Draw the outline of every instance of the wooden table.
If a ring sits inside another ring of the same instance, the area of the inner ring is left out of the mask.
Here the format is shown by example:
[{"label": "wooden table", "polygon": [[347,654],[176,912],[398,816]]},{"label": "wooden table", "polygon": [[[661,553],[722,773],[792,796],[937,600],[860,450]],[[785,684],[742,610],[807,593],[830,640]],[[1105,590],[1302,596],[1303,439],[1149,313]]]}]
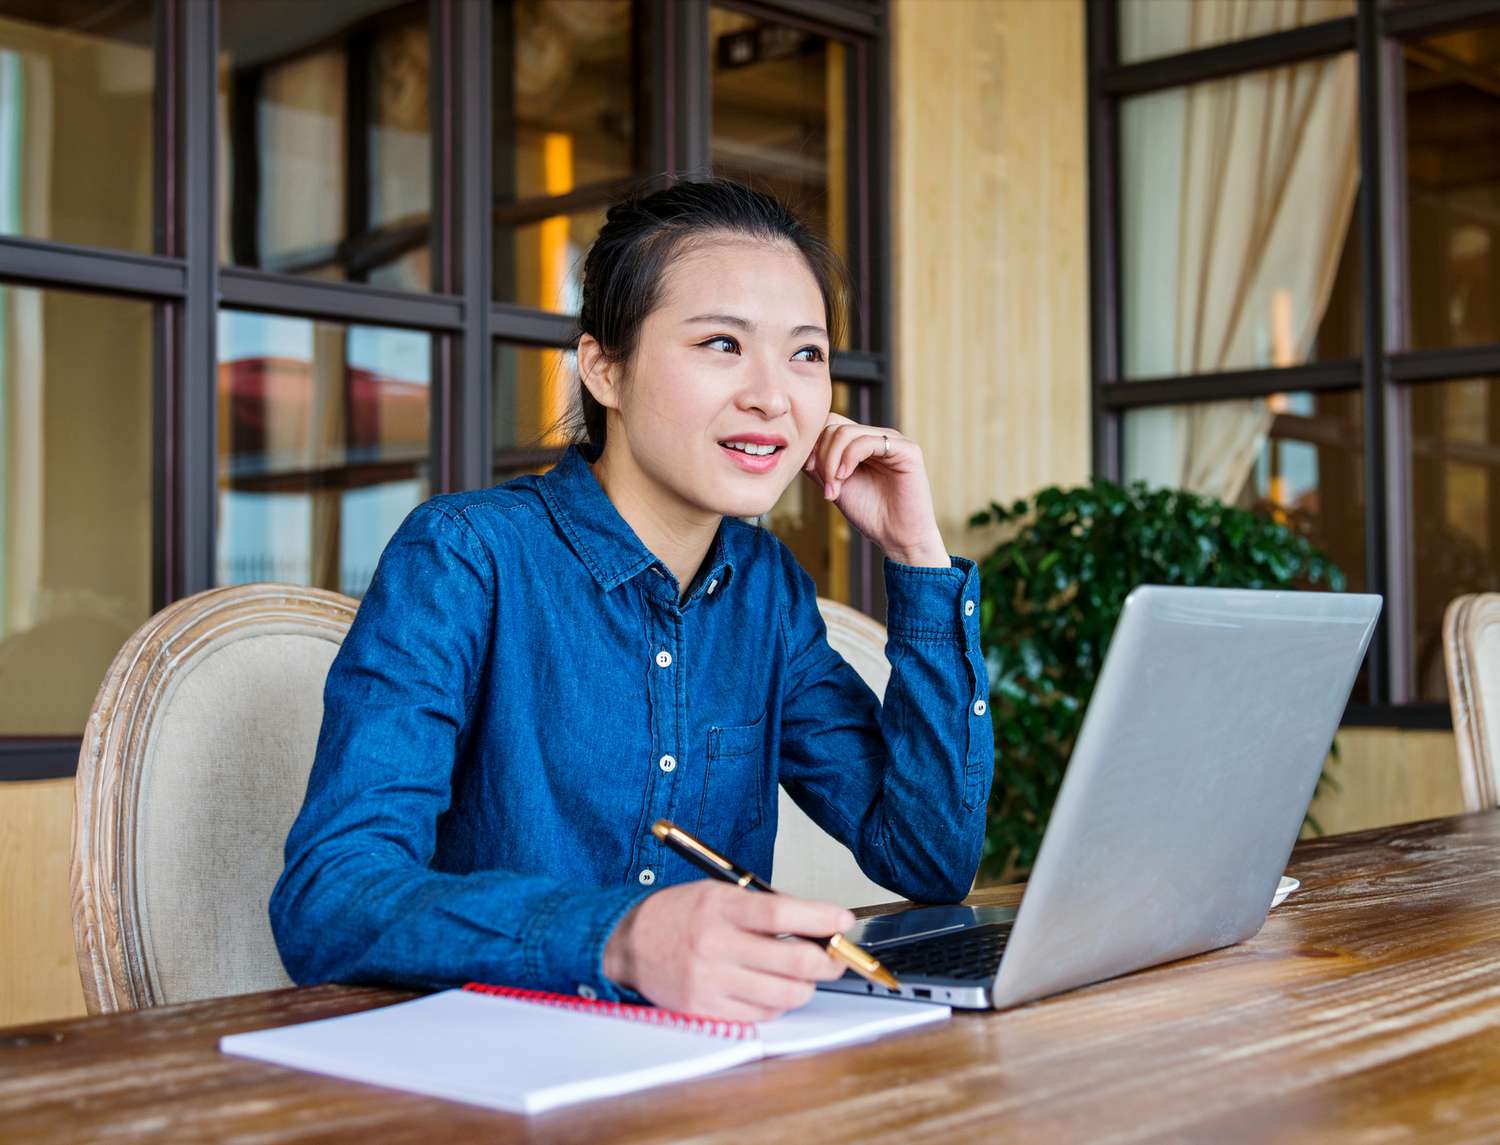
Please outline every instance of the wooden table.
[{"label": "wooden table", "polygon": [[[1491,812],[1300,844],[1289,869],[1304,885],[1244,944],[1000,1014],[961,1014],[939,1027],[809,1057],[760,1062],[700,1081],[577,1106],[529,1119],[319,1077],[219,1055],[215,1042],[228,1033],[345,1013],[410,997],[406,992],[335,987],[304,988],[0,1031],[0,1142],[130,1140],[430,1142],[461,1140],[563,1142],[1043,1141],[1316,1141],[1492,1140],[1500,1136],[1500,814]],[[1014,901],[1011,889],[977,893],[975,902]]]}]

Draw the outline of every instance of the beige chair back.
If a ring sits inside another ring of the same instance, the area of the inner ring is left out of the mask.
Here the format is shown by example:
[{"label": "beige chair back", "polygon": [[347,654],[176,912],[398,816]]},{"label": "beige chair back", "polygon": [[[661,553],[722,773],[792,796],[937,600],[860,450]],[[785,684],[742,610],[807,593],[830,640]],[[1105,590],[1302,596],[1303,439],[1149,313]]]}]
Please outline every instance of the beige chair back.
[{"label": "beige chair back", "polygon": [[128,1010],[289,985],[268,922],[268,898],[282,867],[284,841],[302,801],[321,723],[323,681],[358,607],[353,599],[317,589],[261,584],[211,590],[180,601],[152,617],[117,653],[87,722],[77,773],[71,879],[76,951],[89,1012]]},{"label": "beige chair back", "polygon": [[1465,807],[1472,811],[1492,809],[1500,805],[1500,691],[1500,593],[1463,595],[1450,602],[1444,616],[1444,656]]},{"label": "beige chair back", "polygon": [[[821,829],[781,790],[779,794],[778,830],[774,853],[774,884],[783,892],[853,907],[902,900],[900,896],[865,877],[848,849]],[[817,604],[827,627],[829,644],[848,662],[882,701],[891,671],[885,655],[886,631],[884,626],[851,607],[820,597]]]}]

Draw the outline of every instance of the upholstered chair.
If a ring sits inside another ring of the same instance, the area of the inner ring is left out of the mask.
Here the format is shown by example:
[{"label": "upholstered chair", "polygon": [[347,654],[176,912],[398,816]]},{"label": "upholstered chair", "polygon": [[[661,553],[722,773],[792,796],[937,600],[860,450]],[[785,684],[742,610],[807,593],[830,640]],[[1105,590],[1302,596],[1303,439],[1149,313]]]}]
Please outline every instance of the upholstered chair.
[{"label": "upholstered chair", "polygon": [[1472,811],[1492,809],[1500,805],[1500,593],[1464,595],[1453,600],[1445,611],[1443,637],[1445,666],[1465,804]]},{"label": "upholstered chair", "polygon": [[[114,659],[89,716],[77,772],[71,880],[75,944],[86,1001],[93,1014],[290,986],[276,949],[267,915],[268,898],[283,865],[283,844],[303,798],[321,721],[323,680],[356,612],[357,601],[331,592],[285,585],[257,584],[211,590],[180,601],[154,616],[133,635]],[[776,880],[790,892],[856,905],[897,898],[863,877],[846,849],[821,831],[782,792]],[[822,601],[832,643],[881,694],[887,677],[882,626],[841,605]]]},{"label": "upholstered chair", "polygon": [[301,805],[321,721],[323,680],[356,612],[356,601],[331,592],[283,585],[258,584],[211,590],[172,604],[145,623],[115,656],[86,725],[76,782],[72,872],[74,943],[90,1012],[126,1010],[291,985],[276,950],[267,915],[268,898],[282,867],[283,842]]}]

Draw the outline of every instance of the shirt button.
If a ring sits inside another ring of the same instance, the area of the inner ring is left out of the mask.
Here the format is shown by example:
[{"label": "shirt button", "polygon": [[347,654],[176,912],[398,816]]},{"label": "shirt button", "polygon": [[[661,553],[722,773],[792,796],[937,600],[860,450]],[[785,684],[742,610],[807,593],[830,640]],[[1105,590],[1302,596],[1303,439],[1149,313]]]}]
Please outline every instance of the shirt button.
[{"label": "shirt button", "polygon": [[974,702],[973,709],[973,713],[977,716],[983,716],[987,710],[987,706],[985,701],[981,699]]},{"label": "shirt button", "polygon": [[964,614],[966,617],[972,615],[975,610],[975,603],[971,600],[965,601],[964,610]]},{"label": "shirt button", "polygon": [[678,764],[673,756],[669,754],[663,754],[659,760],[659,766],[662,771],[668,773],[672,772]]},{"label": "shirt button", "polygon": [[716,578],[713,578],[709,583],[706,589],[706,593],[710,595],[715,591],[718,582]]},{"label": "shirt button", "polygon": [[656,664],[662,668],[666,668],[670,666],[672,662],[672,656],[668,651],[663,650],[658,652],[655,658]]},{"label": "shirt button", "polygon": [[578,996],[586,1000],[593,1001],[597,999],[597,993],[595,989],[586,984],[578,984],[577,991]]},{"label": "shirt button", "polygon": [[648,886],[653,885],[655,881],[655,873],[649,868],[642,869],[638,876],[638,881],[641,885]]}]

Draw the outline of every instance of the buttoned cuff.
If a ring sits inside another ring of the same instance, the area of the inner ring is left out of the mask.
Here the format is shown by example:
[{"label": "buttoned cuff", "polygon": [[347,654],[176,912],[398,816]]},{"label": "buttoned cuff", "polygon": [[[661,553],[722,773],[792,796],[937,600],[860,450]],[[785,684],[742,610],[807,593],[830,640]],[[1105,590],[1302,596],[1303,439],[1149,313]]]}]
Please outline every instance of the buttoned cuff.
[{"label": "buttoned cuff", "polygon": [[565,890],[552,897],[533,917],[524,934],[522,945],[528,979],[546,984],[545,989],[611,1001],[643,1001],[640,995],[618,986],[605,976],[602,963],[604,947],[617,925],[630,910],[653,891],[649,887],[627,886],[618,888]]},{"label": "buttoned cuff", "polygon": [[967,650],[979,647],[979,581],[976,563],[967,558],[950,555],[950,566],[946,568],[908,565],[886,558],[884,568],[887,602],[887,629],[890,636],[913,640],[955,641]]}]

